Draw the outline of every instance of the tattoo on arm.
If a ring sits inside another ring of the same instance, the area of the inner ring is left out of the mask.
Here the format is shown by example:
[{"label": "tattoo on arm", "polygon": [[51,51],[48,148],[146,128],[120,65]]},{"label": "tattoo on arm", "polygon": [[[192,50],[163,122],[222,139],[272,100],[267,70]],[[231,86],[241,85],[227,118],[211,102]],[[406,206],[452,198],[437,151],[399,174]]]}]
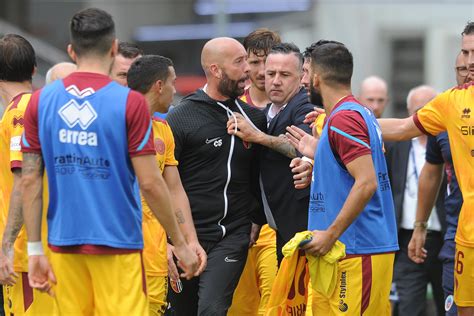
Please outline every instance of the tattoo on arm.
[{"label": "tattoo on arm", "polygon": [[177,219],[178,224],[184,224],[185,222],[185,218],[182,210],[178,208],[177,210],[176,208],[175,215]]},{"label": "tattoo on arm", "polygon": [[27,175],[36,172],[40,173],[42,176],[42,174],[44,170],[44,165],[42,156],[40,154],[28,153],[24,153],[23,156],[22,169],[22,173],[23,175]]},{"label": "tattoo on arm", "polygon": [[[14,243],[20,231],[23,224],[22,205],[22,198],[19,183],[16,183],[11,194],[7,222],[6,224],[2,242],[2,251],[4,255],[9,256],[12,252]],[[21,179],[21,170],[15,170],[14,172],[16,180]]]},{"label": "tattoo on arm", "polygon": [[296,150],[289,142],[285,135],[281,135],[277,137],[271,135],[270,140],[269,147],[274,150],[290,158],[295,158],[296,156]]}]

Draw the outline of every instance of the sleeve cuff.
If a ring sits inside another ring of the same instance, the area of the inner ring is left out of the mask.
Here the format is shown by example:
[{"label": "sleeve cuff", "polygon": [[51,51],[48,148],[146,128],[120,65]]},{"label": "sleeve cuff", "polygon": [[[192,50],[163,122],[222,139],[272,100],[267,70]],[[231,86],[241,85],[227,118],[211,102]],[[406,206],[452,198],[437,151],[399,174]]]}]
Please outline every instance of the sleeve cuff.
[{"label": "sleeve cuff", "polygon": [[413,116],[413,119],[414,123],[421,132],[429,136],[434,136],[425,130],[427,129],[425,129],[420,121],[418,116],[416,112]]},{"label": "sleeve cuff", "polygon": [[15,160],[10,162],[10,166],[11,170],[18,168],[22,169],[22,161],[18,160]]}]

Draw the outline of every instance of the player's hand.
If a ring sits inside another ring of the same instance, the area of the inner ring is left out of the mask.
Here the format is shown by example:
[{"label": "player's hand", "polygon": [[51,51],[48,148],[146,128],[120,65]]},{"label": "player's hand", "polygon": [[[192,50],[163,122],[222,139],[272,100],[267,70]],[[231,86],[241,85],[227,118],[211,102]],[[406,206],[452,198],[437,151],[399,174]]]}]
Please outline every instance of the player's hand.
[{"label": "player's hand", "polygon": [[314,159],[314,157],[318,142],[318,139],[313,136],[308,134],[301,129],[293,125],[286,128],[287,131],[286,136],[293,147],[305,156],[309,158]]},{"label": "player's hand", "polygon": [[311,184],[312,172],[313,167],[310,162],[306,161],[299,157],[293,158],[289,166],[293,174],[294,183],[295,189],[303,189],[307,187]]},{"label": "player's hand", "polygon": [[183,272],[180,276],[189,280],[195,275],[200,265],[198,256],[196,254],[186,243],[180,246],[174,246],[174,253],[177,259],[177,263]]},{"label": "player's hand", "polygon": [[176,282],[179,280],[179,273],[173,257],[173,255],[174,247],[170,244],[168,242],[167,247],[167,253],[168,271],[170,279]]},{"label": "player's hand", "polygon": [[253,223],[252,223],[250,235],[249,246],[249,248],[256,244],[261,230],[261,225],[260,225]]},{"label": "player's hand", "polygon": [[314,256],[322,256],[329,252],[334,244],[337,240],[337,237],[328,231],[319,231],[315,230],[313,233],[313,237],[311,241],[302,247],[302,249]]},{"label": "player's hand", "polygon": [[252,143],[259,143],[260,138],[263,136],[263,132],[253,127],[240,113],[234,112],[236,118],[230,117],[227,123],[227,130],[228,134],[232,135],[236,135],[244,141]]},{"label": "player's hand", "polygon": [[47,292],[49,295],[54,297],[52,286],[57,283],[56,278],[51,266],[48,261],[47,257],[44,255],[33,255],[28,257],[28,264],[29,268],[28,273],[29,283],[31,287],[37,289],[42,292]]},{"label": "player's hand", "polygon": [[425,244],[427,231],[421,227],[415,227],[410,241],[408,245],[408,255],[411,260],[418,264],[423,263],[427,256],[427,251],[424,247]]},{"label": "player's hand", "polygon": [[194,276],[198,276],[203,272],[207,265],[207,255],[205,251],[197,240],[189,242],[189,247],[194,251],[198,258],[200,263],[197,271],[196,272]]},{"label": "player's hand", "polygon": [[13,265],[13,249],[9,249],[5,254],[4,251],[0,251],[0,284],[5,285],[9,285],[11,286],[15,284],[18,277],[18,275],[14,272]]},{"label": "player's hand", "polygon": [[321,108],[315,107],[313,108],[315,109],[307,114],[306,114],[305,118],[303,122],[307,124],[310,124],[311,127],[313,127],[314,123],[320,114],[324,114],[325,112],[325,110]]}]

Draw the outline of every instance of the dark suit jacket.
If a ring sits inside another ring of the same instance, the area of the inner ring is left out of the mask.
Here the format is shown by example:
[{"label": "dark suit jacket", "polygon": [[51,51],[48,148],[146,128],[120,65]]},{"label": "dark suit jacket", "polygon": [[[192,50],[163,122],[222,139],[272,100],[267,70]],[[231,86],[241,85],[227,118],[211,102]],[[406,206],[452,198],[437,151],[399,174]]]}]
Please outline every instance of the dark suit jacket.
[{"label": "dark suit jacket", "polygon": [[[389,142],[385,143],[386,155],[386,159],[393,197],[396,215],[397,226],[400,230],[400,224],[403,212],[403,206],[405,189],[407,177],[407,172],[409,157],[411,146],[411,139],[410,141],[394,142]],[[444,207],[444,200],[446,188],[446,183],[444,179],[436,200],[436,208],[439,220],[440,220],[443,234],[446,229],[446,225]]]},{"label": "dark suit jacket", "polygon": [[[309,188],[299,190],[294,188],[293,175],[289,166],[291,159],[271,149],[264,147],[262,151],[261,170],[262,180],[266,196],[278,229],[277,233],[285,242],[292,238],[296,232],[302,231],[307,229],[308,220]],[[273,118],[268,127],[267,134],[274,136],[278,136],[286,133],[286,127],[292,125],[298,126],[310,134],[311,132],[309,125],[302,123],[306,114],[313,110],[314,105],[310,104],[305,89],[301,89],[277,115]],[[267,115],[270,105],[264,110]]]}]

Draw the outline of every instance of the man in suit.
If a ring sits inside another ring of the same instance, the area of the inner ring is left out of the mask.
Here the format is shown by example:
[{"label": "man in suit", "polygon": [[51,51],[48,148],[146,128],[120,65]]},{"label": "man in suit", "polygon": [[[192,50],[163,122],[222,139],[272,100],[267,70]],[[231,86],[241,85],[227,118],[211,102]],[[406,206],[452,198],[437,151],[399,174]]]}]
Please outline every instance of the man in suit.
[{"label": "man in suit", "polygon": [[[228,133],[234,133],[245,141],[265,146],[262,153],[261,166],[261,176],[264,192],[264,196],[269,207],[266,211],[268,217],[272,217],[268,222],[277,232],[277,254],[280,263],[282,259],[281,249],[285,243],[291,239],[295,233],[307,229],[307,209],[309,201],[309,188],[299,190],[294,188],[293,175],[289,166],[292,159],[302,155],[297,152],[284,135],[287,126],[296,125],[311,135],[310,127],[303,123],[306,114],[312,111],[314,106],[309,102],[306,90],[301,85],[303,58],[298,47],[289,43],[283,43],[273,47],[269,53],[265,65],[265,89],[271,102],[264,111],[267,118],[268,130],[266,134],[258,130],[242,117],[238,115],[237,121],[230,119],[228,123]],[[234,132],[236,122],[238,131]],[[271,210],[271,214],[267,213]]]},{"label": "man in suit", "polygon": [[[428,222],[416,222],[415,218],[417,205],[418,178],[425,161],[427,137],[421,136],[411,140],[394,143],[386,143],[386,154],[389,176],[391,183],[396,215],[399,238],[400,251],[396,255],[394,271],[394,280],[399,298],[397,311],[399,315],[424,315],[426,308],[426,291],[429,282],[432,287],[438,315],[444,315],[444,300],[442,286],[442,264],[437,257],[443,242],[443,234],[445,221],[443,201],[445,186],[441,186],[436,205],[436,212],[432,212]],[[411,238],[414,228],[423,225],[428,231],[425,247],[428,255],[423,264],[417,264],[408,258],[408,244]],[[407,98],[407,108],[410,116],[438,94],[433,88],[426,86],[419,86],[410,91]]]}]

